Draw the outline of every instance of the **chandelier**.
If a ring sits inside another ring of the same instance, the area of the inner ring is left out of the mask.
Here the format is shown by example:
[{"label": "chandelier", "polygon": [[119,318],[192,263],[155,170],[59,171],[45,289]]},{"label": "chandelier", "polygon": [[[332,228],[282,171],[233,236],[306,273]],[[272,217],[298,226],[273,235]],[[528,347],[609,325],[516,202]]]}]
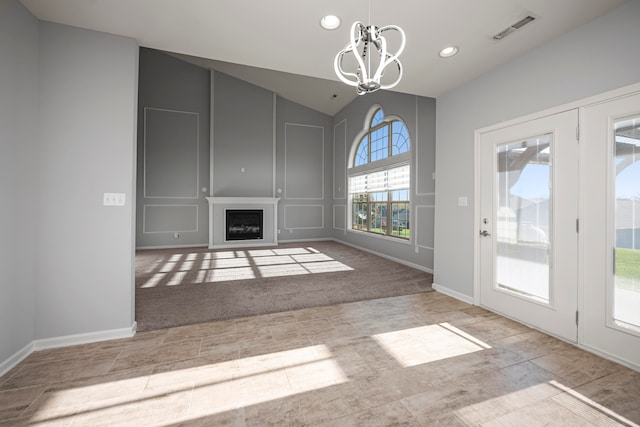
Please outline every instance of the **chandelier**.
[{"label": "chandelier", "polygon": [[[336,56],[334,62],[334,68],[337,75],[343,83],[357,87],[358,95],[374,92],[379,89],[389,89],[397,85],[402,77],[403,69],[398,57],[405,48],[405,35],[403,30],[395,25],[390,25],[379,27],[372,25],[366,26],[361,22],[357,21],[351,26],[350,41]],[[400,46],[394,54],[389,51],[388,41],[382,34],[388,31],[396,31],[400,37]],[[356,68],[351,71],[345,70],[345,57],[352,53],[356,63],[350,64]],[[383,76],[388,67],[395,70],[391,78],[387,77],[383,83]]]}]

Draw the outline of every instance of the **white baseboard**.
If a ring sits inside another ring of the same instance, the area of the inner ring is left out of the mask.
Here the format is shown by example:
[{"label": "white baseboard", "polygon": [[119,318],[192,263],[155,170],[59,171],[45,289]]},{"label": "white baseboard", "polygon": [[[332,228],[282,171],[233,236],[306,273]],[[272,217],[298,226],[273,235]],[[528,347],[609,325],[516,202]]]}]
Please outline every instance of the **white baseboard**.
[{"label": "white baseboard", "polygon": [[466,303],[473,305],[475,305],[473,297],[469,296],[434,283],[432,285],[433,289],[439,292],[454,298]]},{"label": "white baseboard", "polygon": [[418,270],[433,274],[433,270],[427,267],[418,264],[412,263],[402,259],[393,257],[379,252],[375,251],[347,242],[333,238],[335,239],[328,239],[343,244],[372,254],[398,263]]},{"label": "white baseboard", "polygon": [[35,351],[84,344],[104,341],[118,339],[129,338],[135,335],[137,328],[137,323],[135,322],[128,328],[100,331],[50,338],[36,340],[32,343]]},{"label": "white baseboard", "polygon": [[116,339],[129,338],[135,335],[137,328],[137,323],[135,322],[128,328],[93,332],[59,337],[35,340],[30,343],[4,361],[0,362],[0,376],[4,375],[35,351],[98,342]]},{"label": "white baseboard", "polygon": [[7,373],[16,366],[23,360],[30,355],[34,350],[33,341],[14,354],[4,361],[0,363],[0,377]]},{"label": "white baseboard", "polygon": [[162,249],[175,249],[204,247],[208,247],[208,244],[185,244],[183,245],[170,245],[148,246],[138,246],[134,249],[137,250],[141,250]]},{"label": "white baseboard", "polygon": [[278,243],[299,243],[310,242],[331,241],[335,241],[335,239],[331,238],[308,238],[306,239],[290,239],[284,240],[280,239]]}]

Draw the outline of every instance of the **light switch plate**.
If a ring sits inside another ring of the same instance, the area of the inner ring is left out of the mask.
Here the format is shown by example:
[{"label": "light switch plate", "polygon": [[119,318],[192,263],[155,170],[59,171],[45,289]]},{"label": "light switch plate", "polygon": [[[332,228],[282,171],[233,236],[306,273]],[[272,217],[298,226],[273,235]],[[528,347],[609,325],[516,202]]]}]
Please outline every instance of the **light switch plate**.
[{"label": "light switch plate", "polygon": [[468,201],[467,197],[461,196],[462,197],[458,197],[458,206],[463,207],[469,206],[468,205]]},{"label": "light switch plate", "polygon": [[103,193],[103,206],[125,206],[125,193]]}]

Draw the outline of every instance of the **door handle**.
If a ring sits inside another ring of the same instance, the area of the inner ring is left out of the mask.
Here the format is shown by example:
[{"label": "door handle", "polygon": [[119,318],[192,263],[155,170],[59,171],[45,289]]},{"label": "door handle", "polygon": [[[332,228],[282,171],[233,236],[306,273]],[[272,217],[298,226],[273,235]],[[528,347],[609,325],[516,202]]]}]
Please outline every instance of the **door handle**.
[{"label": "door handle", "polygon": [[484,237],[488,237],[492,235],[487,231],[485,230],[481,230],[480,233],[480,235]]}]

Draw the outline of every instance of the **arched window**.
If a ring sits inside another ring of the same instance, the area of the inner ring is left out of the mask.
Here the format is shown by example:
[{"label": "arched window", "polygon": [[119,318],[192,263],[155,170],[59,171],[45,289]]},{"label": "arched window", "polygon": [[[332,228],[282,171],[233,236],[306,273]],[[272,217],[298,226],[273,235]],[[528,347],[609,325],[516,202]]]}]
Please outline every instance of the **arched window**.
[{"label": "arched window", "polygon": [[351,216],[350,229],[405,239],[410,239],[410,152],[411,146],[408,130],[400,118],[386,117],[381,107],[374,107],[371,112],[363,130],[355,141],[351,164],[348,173]]}]

